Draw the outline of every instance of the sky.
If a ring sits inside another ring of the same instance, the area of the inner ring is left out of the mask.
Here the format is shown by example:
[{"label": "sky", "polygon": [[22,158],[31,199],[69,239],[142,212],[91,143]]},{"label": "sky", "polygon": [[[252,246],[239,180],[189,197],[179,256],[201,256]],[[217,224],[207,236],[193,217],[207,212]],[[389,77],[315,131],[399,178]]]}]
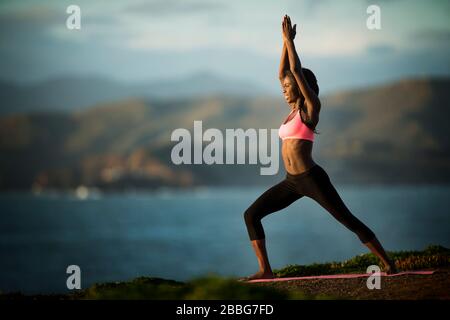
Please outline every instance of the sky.
[{"label": "sky", "polygon": [[[295,42],[302,64],[315,72],[322,92],[327,92],[393,81],[406,77],[450,74],[450,0],[381,0],[376,1],[360,0],[258,0],[123,0],[119,1],[43,0],[1,0],[0,5],[0,80],[28,83],[54,78],[74,76],[98,76],[125,82],[155,81],[160,79],[183,78],[195,73],[209,72],[232,79],[241,79],[258,84],[272,92],[279,91],[278,68],[282,45],[281,34],[281,22],[284,14],[290,14],[292,22],[297,24],[297,35]],[[66,26],[66,8],[73,3],[81,8],[81,30],[69,30]],[[369,30],[365,24],[369,15],[366,11],[370,4],[379,5],[381,12],[381,30]]]}]

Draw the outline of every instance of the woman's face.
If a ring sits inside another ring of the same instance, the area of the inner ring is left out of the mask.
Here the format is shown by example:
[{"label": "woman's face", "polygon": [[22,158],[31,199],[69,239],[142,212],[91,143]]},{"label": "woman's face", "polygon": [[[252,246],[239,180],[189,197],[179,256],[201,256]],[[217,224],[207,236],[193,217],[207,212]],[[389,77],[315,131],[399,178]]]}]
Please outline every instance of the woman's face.
[{"label": "woman's face", "polygon": [[299,94],[298,90],[297,83],[292,80],[289,76],[286,76],[283,81],[282,84],[282,88],[284,97],[287,103],[291,103],[295,102],[299,98]]}]

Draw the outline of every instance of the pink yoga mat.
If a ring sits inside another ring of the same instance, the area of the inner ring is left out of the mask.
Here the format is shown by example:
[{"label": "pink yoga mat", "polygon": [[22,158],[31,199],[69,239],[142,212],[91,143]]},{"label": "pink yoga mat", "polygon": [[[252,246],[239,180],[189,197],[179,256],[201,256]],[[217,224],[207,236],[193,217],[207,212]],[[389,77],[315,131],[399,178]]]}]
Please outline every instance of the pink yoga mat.
[{"label": "pink yoga mat", "polygon": [[[378,273],[374,273],[371,274],[367,273],[364,274],[345,274],[327,275],[313,276],[293,277],[279,278],[267,279],[263,279],[249,280],[248,282],[270,282],[289,281],[295,280],[318,279],[344,279],[353,278],[368,277],[372,275],[378,274]],[[406,271],[404,272],[400,272],[395,274],[391,274],[387,275],[387,274],[383,272],[379,273],[382,276],[393,277],[391,276],[410,275],[431,275],[436,271]]]}]

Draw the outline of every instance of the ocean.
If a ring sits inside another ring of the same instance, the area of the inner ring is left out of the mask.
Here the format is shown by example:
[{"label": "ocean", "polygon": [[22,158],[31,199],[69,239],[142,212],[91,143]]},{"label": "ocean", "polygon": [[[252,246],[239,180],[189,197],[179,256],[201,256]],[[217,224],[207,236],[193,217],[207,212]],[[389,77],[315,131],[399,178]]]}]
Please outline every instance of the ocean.
[{"label": "ocean", "polygon": [[[0,193],[0,292],[19,291],[25,293],[68,293],[66,285],[68,265],[80,266],[82,289],[95,283],[125,281],[141,276],[149,276],[184,281],[210,274],[225,276],[244,276],[257,272],[257,262],[251,247],[243,218],[244,210],[266,189],[262,188],[203,188],[190,191],[133,192],[108,194],[97,193],[78,195],[70,193]],[[370,227],[387,250],[421,250],[430,244],[439,244],[450,248],[450,186],[346,186],[335,186],[342,198],[353,214]],[[344,260],[368,251],[355,235],[337,222],[329,213],[313,200],[304,197],[285,209],[272,214],[263,219],[267,240],[267,248],[273,269],[281,268],[289,264],[302,264]]]}]

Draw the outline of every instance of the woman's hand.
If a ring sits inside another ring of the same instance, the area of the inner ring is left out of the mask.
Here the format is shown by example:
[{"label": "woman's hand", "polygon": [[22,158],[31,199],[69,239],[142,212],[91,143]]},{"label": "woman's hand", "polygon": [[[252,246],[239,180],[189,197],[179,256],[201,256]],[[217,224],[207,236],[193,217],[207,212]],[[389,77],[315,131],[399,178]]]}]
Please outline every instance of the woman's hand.
[{"label": "woman's hand", "polygon": [[287,15],[286,14],[283,18],[282,27],[282,34],[283,40],[284,42],[294,40],[296,35],[296,23],[293,28],[291,24],[290,17]]}]

